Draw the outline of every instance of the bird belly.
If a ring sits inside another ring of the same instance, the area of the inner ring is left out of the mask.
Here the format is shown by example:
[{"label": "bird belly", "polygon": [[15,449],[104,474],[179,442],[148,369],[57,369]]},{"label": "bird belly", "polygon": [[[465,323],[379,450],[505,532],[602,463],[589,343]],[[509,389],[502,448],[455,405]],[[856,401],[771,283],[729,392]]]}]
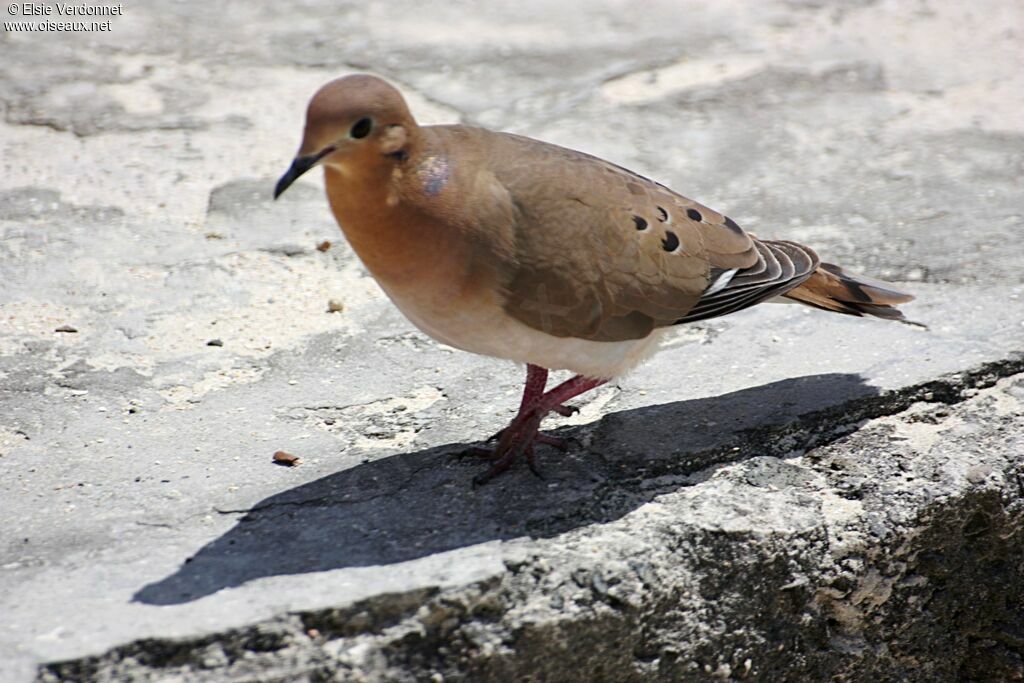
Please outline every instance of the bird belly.
[{"label": "bird belly", "polygon": [[397,296],[385,287],[385,291],[406,317],[422,331],[437,341],[456,348],[478,354],[538,365],[553,370],[567,370],[592,378],[609,379],[627,372],[656,350],[662,331],[657,329],[645,338],[613,342],[601,342],[571,337],[557,337],[528,326],[509,316],[496,301],[477,301],[456,306],[434,307],[412,297]]}]

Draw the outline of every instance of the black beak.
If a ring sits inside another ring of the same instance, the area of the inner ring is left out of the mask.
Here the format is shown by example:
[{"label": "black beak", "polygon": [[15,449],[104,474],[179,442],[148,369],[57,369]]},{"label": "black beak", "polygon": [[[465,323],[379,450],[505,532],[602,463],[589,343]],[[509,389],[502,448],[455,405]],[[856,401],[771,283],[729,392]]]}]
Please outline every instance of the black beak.
[{"label": "black beak", "polygon": [[324,149],[315,155],[301,156],[295,158],[289,168],[279,180],[275,186],[274,195],[275,200],[296,180],[305,173],[327,155],[335,151],[335,147],[331,146]]},{"label": "black beak", "polygon": [[274,190],[274,198],[275,200],[296,180],[316,164],[320,157],[316,155],[304,156],[296,157],[288,169],[282,176],[277,183]]}]

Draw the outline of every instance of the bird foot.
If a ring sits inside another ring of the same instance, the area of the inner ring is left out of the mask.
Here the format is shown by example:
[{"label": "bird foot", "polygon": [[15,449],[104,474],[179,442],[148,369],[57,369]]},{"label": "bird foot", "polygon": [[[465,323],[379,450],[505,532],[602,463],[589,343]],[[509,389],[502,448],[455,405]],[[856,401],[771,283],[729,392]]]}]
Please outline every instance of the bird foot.
[{"label": "bird foot", "polygon": [[538,477],[544,479],[536,465],[535,448],[537,444],[548,445],[564,451],[568,450],[568,440],[540,432],[539,425],[543,415],[536,411],[530,411],[515,418],[510,425],[492,437],[489,441],[498,440],[497,444],[492,447],[473,446],[466,449],[463,454],[484,457],[492,463],[488,470],[473,479],[474,486],[483,484],[510,467],[520,456],[524,456],[531,471]]},{"label": "bird foot", "polygon": [[[473,484],[478,485],[485,483],[498,474],[506,470],[512,464],[513,458],[504,464],[500,463],[502,457],[495,448],[472,446],[464,450],[462,454],[481,457],[494,463],[488,471],[474,477]],[[534,445],[530,444],[523,449],[522,453],[526,458],[527,464],[531,472],[540,479],[545,478],[537,466]]]},{"label": "bird foot", "polygon": [[488,442],[498,441],[492,448],[472,447],[466,452],[487,457],[492,464],[488,470],[475,478],[474,485],[482,484],[509,468],[520,456],[525,456],[530,469],[540,478],[535,459],[535,444],[551,445],[564,451],[568,449],[568,443],[563,439],[541,433],[539,427],[544,417],[552,411],[567,417],[580,410],[572,406],[565,406],[565,402],[604,383],[606,380],[589,378],[578,374],[548,391],[544,391],[548,370],[529,363],[527,370],[527,379],[519,412],[507,427],[490,438]]},{"label": "bird foot", "polygon": [[[567,439],[561,437],[557,437],[543,432],[538,431],[534,437],[533,442],[539,444],[548,445],[562,451],[567,451],[570,447]],[[487,439],[487,443],[491,443],[500,439],[505,432],[504,428]],[[480,447],[471,447],[470,450],[474,449],[490,453],[494,452],[494,448]]]},{"label": "bird foot", "polygon": [[[538,431],[535,435],[529,448],[536,444],[547,445],[565,452],[569,450],[569,443],[568,439],[558,437],[542,432]],[[462,451],[462,455],[480,457],[490,460],[495,460],[498,456],[496,455],[497,447],[479,446],[468,446]],[[501,430],[488,439],[486,443],[490,443],[500,439],[505,430]]]}]

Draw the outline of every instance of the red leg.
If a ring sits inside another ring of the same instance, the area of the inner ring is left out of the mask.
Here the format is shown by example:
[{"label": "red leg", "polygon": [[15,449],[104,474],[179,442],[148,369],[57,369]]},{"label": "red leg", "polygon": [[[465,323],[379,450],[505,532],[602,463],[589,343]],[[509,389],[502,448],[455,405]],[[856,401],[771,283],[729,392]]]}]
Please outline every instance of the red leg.
[{"label": "red leg", "polygon": [[[544,394],[549,371],[545,368],[531,364],[527,364],[527,375],[525,380],[523,392],[517,416],[533,408],[539,401]],[[490,449],[479,447],[471,447],[467,449],[468,454],[490,457],[494,454]],[[503,429],[488,437],[487,442],[491,442],[500,438],[505,430]]]},{"label": "red leg", "polygon": [[[518,415],[536,406],[544,395],[544,391],[547,381],[549,371],[545,368],[528,363],[526,378]],[[540,433],[537,441],[565,450],[567,446],[563,440]],[[565,417],[571,416],[580,411],[578,407],[559,404],[551,408],[551,411]],[[468,451],[477,455],[483,455],[491,453],[486,449],[472,446]],[[504,429],[487,438],[488,442],[494,441],[500,438]]]},{"label": "red leg", "polygon": [[549,371],[545,368],[531,364],[527,364],[527,376],[525,381],[523,394],[519,410],[520,413],[532,407],[543,397],[548,377]]},{"label": "red leg", "polygon": [[544,394],[539,407],[543,408],[545,412],[549,412],[566,401],[599,386],[603,385],[607,380],[594,379],[576,375],[550,391]]},{"label": "red leg", "polygon": [[533,444],[538,441],[549,442],[549,439],[539,439],[539,427],[542,420],[547,414],[572,398],[601,385],[607,381],[588,378],[577,375],[538,397],[531,385],[531,380],[543,375],[546,380],[547,370],[530,365],[528,369],[527,385],[525,389],[520,411],[507,428],[500,433],[500,438],[492,454],[493,464],[488,471],[473,480],[477,485],[487,481],[508,468],[515,460],[525,453],[532,462]]}]

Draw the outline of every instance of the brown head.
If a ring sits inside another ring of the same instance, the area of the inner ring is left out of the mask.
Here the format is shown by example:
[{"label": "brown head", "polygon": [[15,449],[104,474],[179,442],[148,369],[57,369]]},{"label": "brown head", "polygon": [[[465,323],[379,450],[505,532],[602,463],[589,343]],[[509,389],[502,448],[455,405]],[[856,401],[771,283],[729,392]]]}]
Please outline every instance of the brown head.
[{"label": "brown head", "polygon": [[292,164],[276,185],[274,193],[275,200],[299,177],[317,164],[329,165],[348,175],[357,172],[386,171],[406,158],[417,134],[417,125],[399,91],[378,77],[359,74],[333,80],[319,89],[308,106],[303,140],[298,153]]}]

